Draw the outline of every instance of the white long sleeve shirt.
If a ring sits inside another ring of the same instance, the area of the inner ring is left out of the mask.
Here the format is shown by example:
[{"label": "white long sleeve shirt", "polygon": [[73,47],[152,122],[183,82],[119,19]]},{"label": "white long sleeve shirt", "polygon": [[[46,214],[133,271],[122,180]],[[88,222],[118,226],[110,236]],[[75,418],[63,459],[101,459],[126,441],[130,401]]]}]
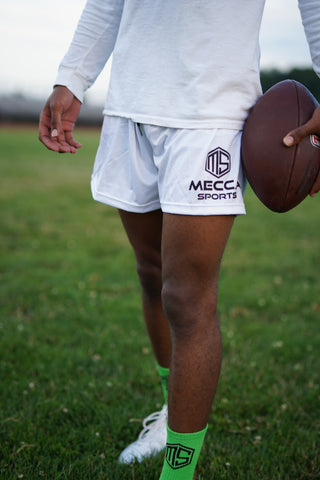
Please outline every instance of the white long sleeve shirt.
[{"label": "white long sleeve shirt", "polygon": [[[248,112],[261,93],[259,34],[265,0],[155,0],[88,0],[77,27],[72,43],[60,66],[56,84],[65,85],[82,101],[85,90],[91,86],[109,58],[113,54],[111,75],[104,113],[130,118],[137,122],[180,128],[219,128],[241,129]],[[299,0],[299,6],[316,73],[320,76],[320,0]]]}]

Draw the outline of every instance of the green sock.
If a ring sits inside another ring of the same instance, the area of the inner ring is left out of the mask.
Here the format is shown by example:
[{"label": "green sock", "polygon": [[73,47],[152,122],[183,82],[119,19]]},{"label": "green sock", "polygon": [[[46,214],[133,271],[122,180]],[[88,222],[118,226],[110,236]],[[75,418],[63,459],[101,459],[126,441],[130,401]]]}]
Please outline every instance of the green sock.
[{"label": "green sock", "polygon": [[198,432],[192,433],[180,433],[174,432],[167,426],[167,441],[165,457],[162,473],[159,480],[192,480],[206,432],[208,427]]},{"label": "green sock", "polygon": [[162,367],[158,364],[157,363],[157,368],[160,376],[161,384],[165,401],[165,404],[168,404],[168,384],[169,372],[169,368]]}]

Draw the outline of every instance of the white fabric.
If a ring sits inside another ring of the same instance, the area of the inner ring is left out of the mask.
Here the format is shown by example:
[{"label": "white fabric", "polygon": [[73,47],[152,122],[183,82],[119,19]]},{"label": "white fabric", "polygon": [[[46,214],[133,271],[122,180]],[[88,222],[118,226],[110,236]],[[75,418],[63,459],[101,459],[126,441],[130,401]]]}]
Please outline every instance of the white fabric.
[{"label": "white fabric", "polygon": [[315,72],[320,77],[320,0],[299,0],[299,6],[303,24],[308,42]]},{"label": "white fabric", "polygon": [[245,213],[243,194],[246,183],[242,169],[240,158],[241,131],[218,129],[179,129],[150,125],[138,125],[129,119],[121,117],[105,116],[100,143],[95,161],[91,184],[93,199],[130,212],[143,213],[161,208],[163,212],[176,214],[195,215],[222,215],[230,214],[237,215]]},{"label": "white fabric", "polygon": [[[56,84],[65,85],[82,101],[84,92],[94,81],[113,51],[112,75],[104,113],[131,118],[137,122],[183,128],[241,128],[250,108],[261,93],[259,77],[259,50],[258,37],[265,0],[151,0],[88,0],[69,50],[61,64]],[[320,0],[300,0],[299,4],[316,71],[320,75]]]}]

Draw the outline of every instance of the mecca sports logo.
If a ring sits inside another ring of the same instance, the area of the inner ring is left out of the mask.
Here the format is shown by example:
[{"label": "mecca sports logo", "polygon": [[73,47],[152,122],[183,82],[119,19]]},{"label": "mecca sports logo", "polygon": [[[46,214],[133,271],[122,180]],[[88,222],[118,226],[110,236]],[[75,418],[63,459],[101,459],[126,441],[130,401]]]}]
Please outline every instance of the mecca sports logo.
[{"label": "mecca sports logo", "polygon": [[217,178],[219,178],[230,172],[231,168],[231,155],[225,150],[220,147],[218,147],[207,154],[205,169],[206,171]]},{"label": "mecca sports logo", "polygon": [[222,178],[231,171],[231,156],[229,152],[220,147],[218,147],[208,153],[205,161],[204,170],[215,178],[210,180],[205,178],[199,179],[201,178],[191,180],[188,189],[191,192],[196,192],[198,202],[199,201],[215,201],[237,199],[238,197],[238,189],[242,190],[239,180],[230,178]]},{"label": "mecca sports logo", "polygon": [[195,449],[187,447],[180,444],[167,444],[166,449],[166,460],[170,467],[175,470],[185,467],[191,464]]}]

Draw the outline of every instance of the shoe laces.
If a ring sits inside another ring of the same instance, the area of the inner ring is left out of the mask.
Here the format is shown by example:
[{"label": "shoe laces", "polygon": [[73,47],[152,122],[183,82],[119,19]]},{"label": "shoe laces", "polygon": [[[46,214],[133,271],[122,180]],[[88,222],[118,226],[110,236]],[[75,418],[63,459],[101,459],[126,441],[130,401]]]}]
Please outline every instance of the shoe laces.
[{"label": "shoe laces", "polygon": [[167,405],[164,405],[161,411],[154,412],[144,419],[142,425],[143,425],[143,429],[140,433],[138,439],[138,440],[142,440],[147,436],[151,435],[163,428],[163,423],[167,421]]}]

